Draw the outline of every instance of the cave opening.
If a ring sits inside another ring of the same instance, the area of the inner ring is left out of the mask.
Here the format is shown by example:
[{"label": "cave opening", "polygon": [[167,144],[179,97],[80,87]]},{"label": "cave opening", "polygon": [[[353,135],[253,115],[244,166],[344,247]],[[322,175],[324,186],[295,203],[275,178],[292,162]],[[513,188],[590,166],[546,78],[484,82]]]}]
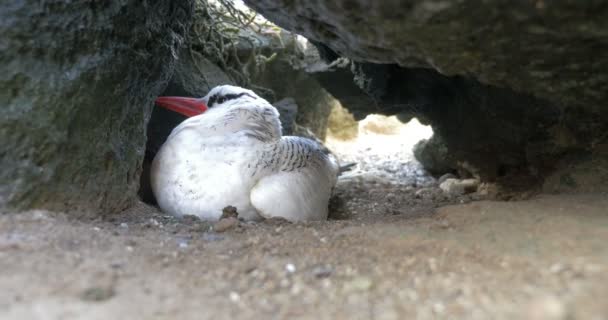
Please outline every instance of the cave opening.
[{"label": "cave opening", "polygon": [[363,119],[356,122],[356,131],[349,137],[344,137],[344,132],[329,126],[325,144],[337,155],[339,160],[344,163],[353,163],[357,164],[349,171],[344,173],[342,178],[350,179],[356,176],[370,176],[397,184],[408,185],[415,187],[424,187],[432,183],[434,179],[421,165],[414,157],[414,148],[419,142],[431,138],[433,134],[432,128],[419,122],[417,118],[412,118],[407,122],[402,122],[395,116],[386,116],[378,114],[369,114]]}]

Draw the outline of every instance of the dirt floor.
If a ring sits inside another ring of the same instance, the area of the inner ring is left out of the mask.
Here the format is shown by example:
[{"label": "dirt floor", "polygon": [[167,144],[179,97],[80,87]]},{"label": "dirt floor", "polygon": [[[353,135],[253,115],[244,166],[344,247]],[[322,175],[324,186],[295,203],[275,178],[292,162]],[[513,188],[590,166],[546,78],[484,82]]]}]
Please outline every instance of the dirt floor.
[{"label": "dirt floor", "polygon": [[608,194],[566,195],[541,195],[525,201],[510,202],[472,201],[476,196],[445,197],[431,180],[407,178],[407,184],[391,180],[370,170],[356,170],[340,180],[332,207],[332,219],[324,222],[290,224],[282,221],[240,222],[222,232],[217,232],[217,225],[190,217],[179,219],[164,215],[153,207],[141,203],[130,211],[94,219],[69,217],[63,214],[38,211],[0,216],[0,319],[402,319],[608,319]]}]

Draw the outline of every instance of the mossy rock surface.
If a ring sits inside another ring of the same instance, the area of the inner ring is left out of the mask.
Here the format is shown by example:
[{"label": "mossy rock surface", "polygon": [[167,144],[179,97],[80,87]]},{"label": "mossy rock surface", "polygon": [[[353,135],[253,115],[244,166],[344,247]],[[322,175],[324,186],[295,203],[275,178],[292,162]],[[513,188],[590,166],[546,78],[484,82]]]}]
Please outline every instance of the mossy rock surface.
[{"label": "mossy rock surface", "polygon": [[192,0],[164,1],[144,1],[122,0],[102,2],[80,1],[75,2],[17,0],[0,3],[0,45],[2,52],[0,60],[0,209],[46,208],[60,210],[101,212],[116,211],[129,206],[135,198],[145,147],[145,126],[151,112],[154,98],[163,91],[171,75],[183,38],[190,26],[193,4]]}]

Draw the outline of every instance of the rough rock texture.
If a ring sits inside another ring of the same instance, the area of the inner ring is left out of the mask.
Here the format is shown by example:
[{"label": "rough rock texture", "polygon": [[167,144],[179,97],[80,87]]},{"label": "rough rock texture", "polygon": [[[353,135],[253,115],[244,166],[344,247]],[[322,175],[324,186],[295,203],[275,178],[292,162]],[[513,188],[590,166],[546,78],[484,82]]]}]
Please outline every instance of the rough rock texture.
[{"label": "rough rock texture", "polygon": [[[166,88],[159,96],[167,96],[202,97],[206,95],[209,90],[218,85],[231,84],[235,84],[233,80],[216,65],[196,51],[185,47],[180,51],[174,72]],[[182,122],[186,117],[175,112],[162,108],[154,107],[147,128],[146,156],[151,160],[175,126]]]},{"label": "rough rock texture", "polygon": [[447,147],[440,136],[435,134],[429,139],[425,139],[418,142],[413,148],[413,153],[416,159],[422,163],[427,171],[434,175],[441,175],[447,172],[455,171],[458,168],[455,160],[451,158]]},{"label": "rough rock texture", "polygon": [[282,128],[282,135],[293,135],[295,130],[296,124],[296,119],[298,112],[298,106],[295,99],[288,97],[278,101],[273,104],[279,112],[280,116],[280,120]]},{"label": "rough rock texture", "polygon": [[[378,103],[364,88],[360,88],[353,80],[355,75],[351,69],[351,63],[343,65],[339,65],[330,69],[317,72],[312,74],[327,91],[333,96],[353,115],[356,120],[362,120],[370,113],[387,113],[380,110]],[[383,69],[385,65],[373,65],[377,68]],[[326,62],[332,62],[331,59]]]},{"label": "rough rock texture", "polygon": [[247,4],[280,26],[325,44],[340,54],[359,60],[380,63],[393,63],[409,67],[431,67],[447,75],[472,74],[483,82],[512,88],[518,91],[528,92],[562,105],[603,107],[608,85],[608,55],[602,53],[608,52],[608,3],[604,1],[514,1],[503,0],[487,3],[477,0],[454,1],[414,0],[365,1],[359,0],[305,1],[245,0]]},{"label": "rough rock texture", "polygon": [[173,70],[179,46],[191,20],[192,0],[158,2],[123,0],[107,2],[45,2],[26,0],[17,0],[0,3],[0,46],[2,53],[0,60],[0,208],[16,208],[39,207],[58,209],[94,211],[117,210],[128,206],[136,194],[145,142],[145,125],[150,115],[153,100],[164,88]]},{"label": "rough rock texture", "polygon": [[[296,121],[298,125],[310,130],[315,136],[321,139],[325,139],[328,118],[332,108],[338,101],[327,91],[323,87],[307,69],[310,64],[314,64],[312,53],[302,46],[293,35],[283,31],[267,38],[263,47],[257,49],[269,57],[262,67],[251,71],[251,82],[257,86],[271,89],[274,93],[274,98],[278,100],[289,97],[293,98],[298,106]],[[245,51],[243,55],[247,55]]]},{"label": "rough rock texture", "polygon": [[[605,141],[608,128],[608,114],[605,110],[608,93],[608,51],[608,3],[604,1],[531,1],[525,2],[497,1],[490,3],[472,0],[455,2],[422,0],[400,1],[282,1],[246,0],[248,4],[278,25],[301,34],[315,41],[330,60],[342,55],[356,61],[351,66],[354,82],[372,99],[373,103],[346,104],[358,119],[367,113],[398,114],[404,121],[416,115],[422,122],[432,124],[435,131],[445,143],[452,162],[482,178],[491,180],[513,173],[542,177],[555,166],[558,159],[572,153],[595,154],[594,148]],[[353,89],[343,93],[329,89],[341,101],[358,95]]]},{"label": "rough rock texture", "polygon": [[601,145],[597,146],[592,154],[574,155],[562,159],[558,165],[558,169],[546,178],[543,185],[543,191],[549,193],[601,193],[608,194],[608,140]]},{"label": "rough rock texture", "polygon": [[[296,102],[299,108],[296,118],[296,123],[311,130],[313,134],[321,139],[325,139],[325,133],[327,126],[327,120],[331,111],[332,105],[336,99],[320,86],[318,82],[303,71],[295,71],[283,60],[278,60],[269,65],[263,75],[255,80],[255,83],[272,89],[275,93],[277,98],[281,99],[287,97],[292,97]],[[277,76],[289,72],[289,82],[283,77]]]},{"label": "rough rock texture", "polygon": [[170,95],[194,97],[203,97],[209,90],[218,85],[231,84],[236,84],[221,68],[197,51],[184,47],[180,52],[173,76],[162,95]]}]

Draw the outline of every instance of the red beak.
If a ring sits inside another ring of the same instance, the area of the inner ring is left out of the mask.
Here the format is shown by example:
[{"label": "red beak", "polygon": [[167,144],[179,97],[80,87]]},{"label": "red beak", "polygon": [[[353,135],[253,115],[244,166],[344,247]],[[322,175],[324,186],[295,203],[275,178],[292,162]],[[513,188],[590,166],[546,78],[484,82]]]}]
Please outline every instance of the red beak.
[{"label": "red beak", "polygon": [[166,97],[158,97],[155,101],[156,104],[160,106],[189,117],[195,116],[204,113],[208,109],[206,105],[202,99],[195,98],[181,97],[168,96]]}]

